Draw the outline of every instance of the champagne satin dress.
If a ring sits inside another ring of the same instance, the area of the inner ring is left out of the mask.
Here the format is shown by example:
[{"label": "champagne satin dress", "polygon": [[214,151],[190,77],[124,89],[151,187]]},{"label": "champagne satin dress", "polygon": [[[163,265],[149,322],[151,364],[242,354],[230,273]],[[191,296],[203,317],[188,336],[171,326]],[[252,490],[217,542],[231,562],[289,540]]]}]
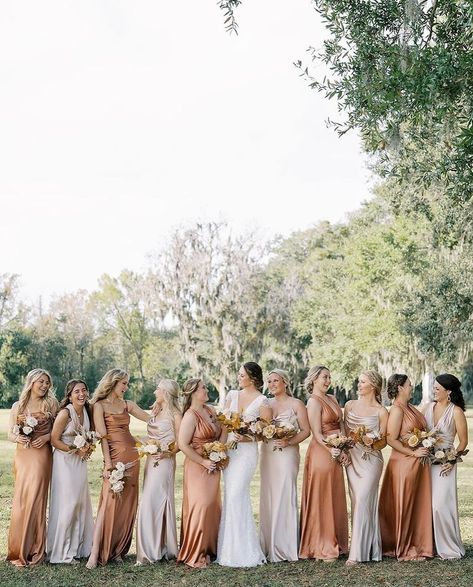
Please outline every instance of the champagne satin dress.
[{"label": "champagne satin dress", "polygon": [[[337,460],[333,460],[329,451],[312,438],[307,452],[305,461],[301,505],[301,534],[299,554],[300,558],[332,559],[348,552],[348,519],[343,472],[343,468]],[[340,424],[342,420],[342,411],[334,399],[316,396],[308,400],[320,402],[322,410],[322,432],[324,436],[340,431]]]},{"label": "champagne satin dress", "polygon": [[108,444],[113,467],[118,462],[134,464],[126,470],[124,490],[118,495],[113,497],[108,479],[103,480],[94,532],[92,551],[88,563],[89,567],[97,564],[104,565],[111,560],[121,560],[127,553],[131,544],[138,501],[139,469],[139,462],[135,445],[135,440],[129,429],[130,418],[126,406],[121,414],[103,414],[108,438]]},{"label": "champagne satin dress", "polygon": [[[182,562],[192,567],[204,568],[208,566],[211,558],[216,556],[218,532],[221,514],[220,471],[209,473],[206,468],[186,457],[184,461],[183,494],[181,534],[181,543],[177,561]],[[218,440],[222,430],[218,422],[210,424],[197,412],[192,410],[196,419],[196,426],[192,440],[192,446],[197,453],[202,454],[202,444]],[[210,408],[204,408],[211,414]]]},{"label": "champagne satin dress", "polygon": [[[348,559],[354,561],[363,562],[372,560],[379,562],[382,558],[382,549],[380,527],[378,513],[378,499],[379,483],[383,469],[383,458],[380,450],[369,451],[357,443],[350,451],[351,464],[346,468],[351,502],[351,514],[352,524],[350,549]],[[353,430],[359,426],[365,426],[378,436],[380,432],[379,415],[361,416],[352,411],[348,411],[346,415],[346,425],[349,430]]]},{"label": "champagne satin dress", "polygon": [[[260,488],[260,540],[262,551],[269,562],[292,561],[298,561],[299,533],[297,487],[297,480],[300,458],[298,445],[288,446],[281,450],[274,450],[274,441],[261,443],[260,462],[261,483]],[[281,413],[275,420],[280,424],[290,423],[299,431],[299,426],[296,414],[292,408],[287,412]]]},{"label": "champagne satin dress", "polygon": [[[393,449],[384,476],[381,491],[379,509],[383,552],[385,556],[396,557],[400,561],[433,556],[432,506],[431,473],[429,464],[422,464],[421,459],[405,455]],[[399,438],[404,437],[415,428],[426,430],[427,426],[424,416],[414,407],[410,405],[405,406],[395,403],[403,412],[403,418]]]},{"label": "champagne satin dress", "polygon": [[[84,558],[90,555],[92,545],[93,529],[93,515],[88,483],[87,462],[81,460],[77,454],[62,451],[56,448],[53,453],[53,464],[47,538],[47,560],[52,563],[71,563],[74,558]],[[69,412],[70,418],[60,440],[67,445],[72,445],[77,432],[80,428],[79,417],[70,403],[65,409]],[[85,431],[90,431],[90,424],[87,412],[84,408],[83,427]]]},{"label": "champagne satin dress", "polygon": [[[141,499],[138,514],[136,534],[137,546],[137,563],[153,563],[162,559],[176,558],[178,549],[177,544],[176,517],[175,512],[174,487],[176,461],[174,456],[167,458],[160,459],[158,466],[154,466],[156,460],[151,456],[147,456],[146,461]],[[147,426],[148,437],[168,444],[176,440],[172,419],[150,419]]]},{"label": "champagne satin dress", "polygon": [[[39,563],[44,559],[46,548],[46,514],[47,500],[52,468],[52,449],[49,441],[42,448],[35,448],[31,445],[27,448],[21,444],[17,444],[14,461],[14,470],[15,484],[8,541],[8,550],[7,559],[13,564],[20,567]],[[40,411],[30,414],[37,419],[38,423],[32,435],[31,440],[50,433],[52,428],[52,420]],[[26,418],[25,413],[18,416],[18,422],[24,422]]]},{"label": "champagne satin dress", "polygon": [[[465,549],[461,539],[458,510],[457,483],[457,465],[455,464],[449,474],[445,476],[440,475],[441,465],[432,465],[431,470],[432,494],[433,524],[435,547],[438,556],[443,559],[457,559],[465,556]],[[455,405],[451,402],[435,426],[433,410],[437,402],[432,402],[426,405],[425,416],[429,430],[436,429],[440,436],[440,442],[436,445],[436,449],[450,449],[454,447],[454,441],[456,434],[456,430],[454,418]]]}]

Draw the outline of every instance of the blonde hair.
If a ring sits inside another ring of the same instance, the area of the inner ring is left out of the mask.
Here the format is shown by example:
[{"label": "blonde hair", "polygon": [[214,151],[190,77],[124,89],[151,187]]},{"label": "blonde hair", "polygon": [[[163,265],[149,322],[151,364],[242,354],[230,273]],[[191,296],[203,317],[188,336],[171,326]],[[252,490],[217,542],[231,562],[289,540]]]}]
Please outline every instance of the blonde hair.
[{"label": "blonde hair", "polygon": [[306,378],[304,382],[304,386],[306,391],[309,395],[312,394],[314,384],[317,379],[322,371],[325,370],[330,371],[326,366],[322,365],[316,365],[310,369]]},{"label": "blonde hair", "polygon": [[[158,386],[162,386],[166,396],[166,409],[171,417],[171,419],[174,419],[174,416],[181,413],[179,402],[179,385],[175,380],[162,378],[164,379],[158,379]],[[152,404],[151,409],[154,410],[156,406],[156,401]]]},{"label": "blonde hair", "polygon": [[292,396],[292,394],[290,390],[290,376],[288,372],[288,371],[282,369],[276,368],[271,370],[268,374],[267,378],[269,378],[271,374],[275,374],[279,376],[283,381],[286,387],[286,394],[290,396]]},{"label": "blonde hair", "polygon": [[108,397],[113,390],[117,383],[122,380],[129,377],[128,372],[119,368],[115,368],[107,371],[98,384],[91,399],[90,403],[93,404]]},{"label": "blonde hair", "polygon": [[199,378],[191,378],[184,383],[182,391],[183,398],[182,415],[190,408],[192,400],[192,395],[197,389],[199,385],[203,380]]},{"label": "blonde hair", "polygon": [[367,370],[360,373],[365,376],[374,389],[375,393],[375,398],[378,403],[382,405],[382,396],[381,396],[383,384],[383,379],[381,375],[377,371],[373,370]]},{"label": "blonde hair", "polygon": [[18,400],[18,414],[24,413],[31,396],[31,391],[34,383],[40,379],[40,377],[44,375],[48,377],[50,384],[47,394],[40,400],[41,410],[47,417],[53,419],[56,415],[59,408],[59,404],[54,394],[52,377],[49,372],[43,369],[37,368],[28,372],[25,378],[24,384]]}]

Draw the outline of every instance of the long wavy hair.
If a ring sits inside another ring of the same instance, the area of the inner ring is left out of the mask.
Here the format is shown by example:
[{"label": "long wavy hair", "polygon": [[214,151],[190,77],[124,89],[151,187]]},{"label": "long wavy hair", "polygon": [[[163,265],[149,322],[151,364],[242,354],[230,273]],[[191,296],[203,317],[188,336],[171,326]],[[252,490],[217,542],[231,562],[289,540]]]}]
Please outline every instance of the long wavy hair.
[{"label": "long wavy hair", "polygon": [[[86,382],[81,379],[72,379],[67,382],[65,390],[65,394],[59,405],[59,409],[64,409],[68,405],[72,403],[71,398],[71,394],[75,386],[79,384],[83,384],[89,394],[89,389]],[[88,399],[87,399],[84,405],[86,411],[89,418],[90,425],[92,428],[93,424],[92,411],[90,403]]]},{"label": "long wavy hair", "polygon": [[184,415],[191,405],[192,400],[192,396],[198,388],[199,384],[201,383],[202,379],[198,378],[191,378],[184,383],[182,391],[183,400],[182,407],[182,414]]},{"label": "long wavy hair", "polygon": [[50,382],[50,386],[47,393],[40,401],[41,411],[49,418],[54,419],[59,409],[59,404],[54,394],[52,377],[48,371],[40,368],[36,368],[28,372],[25,378],[24,384],[18,400],[18,414],[24,414],[31,395],[31,391],[34,383],[39,380],[43,376],[47,376]]},{"label": "long wavy hair", "polygon": [[323,370],[327,370],[330,374],[330,370],[326,366],[322,365],[316,365],[310,369],[304,381],[304,387],[307,394],[311,395],[313,391],[313,387],[315,382]]},{"label": "long wavy hair", "polygon": [[375,398],[378,403],[382,405],[382,395],[383,379],[381,375],[377,371],[373,370],[367,370],[362,372],[362,375],[365,375],[370,383],[374,389],[375,393]]},{"label": "long wavy hair", "polygon": [[128,372],[122,369],[118,368],[114,368],[105,373],[105,374],[99,382],[95,390],[92,398],[90,403],[93,405],[98,401],[102,400],[108,397],[113,390],[117,383],[122,380],[129,377]]},{"label": "long wavy hair", "polygon": [[286,387],[286,394],[290,396],[292,396],[292,394],[290,388],[290,377],[289,373],[285,370],[277,368],[271,370],[268,374],[267,378],[269,378],[271,374],[275,374],[279,376],[282,380],[284,383]]},{"label": "long wavy hair", "polygon": [[[181,414],[181,410],[179,402],[179,387],[178,383],[174,380],[170,379],[158,379],[158,385],[161,386],[165,393],[166,405],[165,410],[169,415],[171,420],[174,421],[174,416],[177,414]],[[151,407],[152,412],[154,412],[157,406],[156,400]]]}]

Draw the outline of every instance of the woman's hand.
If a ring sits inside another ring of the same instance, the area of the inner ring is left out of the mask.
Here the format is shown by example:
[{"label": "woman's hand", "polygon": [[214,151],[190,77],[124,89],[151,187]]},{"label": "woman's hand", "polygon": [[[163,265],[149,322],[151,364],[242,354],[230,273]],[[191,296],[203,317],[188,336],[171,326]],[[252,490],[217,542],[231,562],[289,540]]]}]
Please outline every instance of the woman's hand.
[{"label": "woman's hand", "polygon": [[201,464],[203,464],[201,465],[209,471],[207,472],[211,472],[215,471],[216,467],[216,463],[208,459],[204,459]]},{"label": "woman's hand", "polygon": [[18,434],[15,440],[15,442],[24,446],[28,446],[30,444],[30,440],[26,435]]},{"label": "woman's hand", "polygon": [[288,439],[276,439],[278,440],[274,440],[274,446],[279,449],[282,449],[288,447],[286,446],[290,446],[289,443]]},{"label": "woman's hand", "polygon": [[352,464],[351,463],[350,455],[345,452],[342,452],[338,460],[339,460],[340,464],[346,467]]},{"label": "woman's hand", "polygon": [[446,463],[441,466],[440,475],[441,476],[447,476],[452,470],[454,465],[451,463]]},{"label": "woman's hand", "polygon": [[252,440],[248,438],[248,437],[235,432],[234,433],[234,440],[237,442],[249,442]]},{"label": "woman's hand", "polygon": [[413,456],[417,457],[418,458],[423,458],[428,456],[429,454],[429,449],[425,447],[419,447],[413,452]]},{"label": "woman's hand", "polygon": [[31,442],[31,446],[35,448],[41,448],[50,440],[50,436],[51,435],[47,434],[38,437],[34,440]]},{"label": "woman's hand", "polygon": [[342,453],[341,449],[335,448],[331,448],[330,451],[331,455],[333,459],[338,459]]}]

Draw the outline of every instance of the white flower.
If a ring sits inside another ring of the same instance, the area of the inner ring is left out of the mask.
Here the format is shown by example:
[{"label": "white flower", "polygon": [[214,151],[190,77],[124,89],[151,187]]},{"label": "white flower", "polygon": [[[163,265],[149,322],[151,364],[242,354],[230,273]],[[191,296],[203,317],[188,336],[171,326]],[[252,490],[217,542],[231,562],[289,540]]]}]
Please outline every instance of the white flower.
[{"label": "white flower", "polygon": [[83,447],[87,444],[86,441],[84,437],[80,435],[76,435],[73,442],[74,446],[79,449]]},{"label": "white flower", "polygon": [[156,445],[152,444],[145,446],[145,452],[151,455],[153,455],[157,453],[158,452],[158,448]]},{"label": "white flower", "polygon": [[124,487],[124,481],[117,481],[111,485],[111,488],[114,493],[119,493],[123,491]]},{"label": "white flower", "polygon": [[14,425],[12,429],[12,433],[15,435],[19,435],[20,433],[20,427],[18,425]]},{"label": "white flower", "polygon": [[161,442],[160,444],[160,448],[162,452],[167,452],[169,451],[169,447],[170,443],[168,442]]},{"label": "white flower", "polygon": [[254,416],[245,416],[247,417],[243,417],[243,422],[249,424],[255,421],[256,419],[256,417]]},{"label": "white flower", "polygon": [[38,420],[32,416],[27,416],[25,420],[26,424],[30,427],[34,428],[38,423]]},{"label": "white flower", "polygon": [[221,451],[222,452],[218,452],[219,458],[220,460],[224,460],[227,456],[225,452]]},{"label": "white flower", "polygon": [[442,450],[437,450],[434,455],[436,459],[441,459],[445,457],[445,452]]},{"label": "white flower", "polygon": [[209,455],[209,459],[214,462],[218,462],[220,461],[220,457],[218,452],[212,451]]},{"label": "white flower", "polygon": [[434,438],[428,437],[422,441],[422,445],[426,448],[430,448],[430,447],[434,446],[435,442],[436,442]]},{"label": "white flower", "polygon": [[122,462],[117,462],[115,466],[115,469],[118,471],[122,471],[124,472],[126,468],[125,464]]},{"label": "white flower", "polygon": [[375,439],[377,438],[377,435],[375,433],[371,432],[367,432],[366,435],[366,436],[370,438]]},{"label": "white flower", "polygon": [[27,426],[23,426],[23,434],[28,435],[33,432],[33,428],[32,427],[25,425]]}]

